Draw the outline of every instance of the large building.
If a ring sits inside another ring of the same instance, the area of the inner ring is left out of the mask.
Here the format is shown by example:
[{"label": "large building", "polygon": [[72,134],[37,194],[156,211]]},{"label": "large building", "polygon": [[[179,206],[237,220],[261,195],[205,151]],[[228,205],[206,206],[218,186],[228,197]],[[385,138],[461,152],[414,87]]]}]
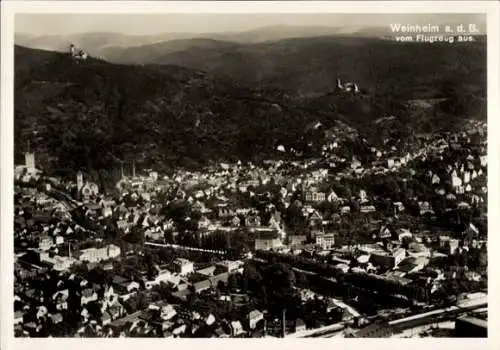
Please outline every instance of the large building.
[{"label": "large building", "polygon": [[181,275],[186,275],[190,273],[194,272],[194,264],[190,261],[186,259],[178,258],[173,262],[173,264],[174,268],[177,273]]},{"label": "large building", "polygon": [[315,237],[316,240],[316,244],[320,246],[322,249],[327,250],[331,249],[334,246],[335,242],[335,235],[333,234],[320,234]]},{"label": "large building", "polygon": [[317,189],[318,188],[312,187],[305,192],[305,198],[306,202],[321,202],[326,200],[326,194],[323,192],[317,190]]},{"label": "large building", "polygon": [[82,250],[80,253],[79,260],[81,261],[85,261],[93,263],[98,262],[109,259],[115,258],[119,256],[121,252],[119,247],[114,245],[109,245],[102,248],[96,248],[94,247]]},{"label": "large building", "polygon": [[371,253],[371,260],[374,265],[380,266],[389,269],[396,267],[406,256],[406,251],[401,248],[397,248],[391,251],[385,251],[381,250],[379,251],[375,251]]},{"label": "large building", "polygon": [[282,246],[282,241],[279,234],[277,230],[273,230],[265,231],[261,230],[256,232],[257,236],[255,240],[255,250],[268,250],[277,248]]}]

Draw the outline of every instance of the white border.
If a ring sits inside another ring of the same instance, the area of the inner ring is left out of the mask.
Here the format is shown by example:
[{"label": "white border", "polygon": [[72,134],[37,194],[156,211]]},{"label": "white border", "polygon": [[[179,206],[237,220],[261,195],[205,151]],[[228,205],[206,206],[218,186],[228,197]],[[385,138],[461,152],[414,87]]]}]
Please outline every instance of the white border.
[{"label": "white border", "polygon": [[[0,337],[2,349],[52,349],[60,347],[107,349],[115,347],[121,349],[134,348],[142,345],[150,348],[201,347],[208,349],[232,349],[236,346],[244,346],[251,342],[262,350],[272,348],[299,349],[305,346],[348,348],[356,348],[369,345],[375,349],[400,349],[403,345],[406,350],[423,348],[430,349],[500,349],[498,338],[500,306],[499,273],[495,268],[500,261],[496,250],[500,245],[500,236],[497,213],[500,213],[498,185],[498,159],[499,144],[496,131],[499,127],[499,45],[498,2],[492,1],[430,2],[371,1],[333,2],[302,1],[244,2],[200,1],[196,2],[108,1],[24,1],[5,2],[1,2],[1,54],[1,149],[1,181],[0,196],[2,214],[0,218],[1,230],[1,273],[2,279],[0,299],[1,303],[1,332]],[[245,340],[229,339],[225,340],[205,339],[81,339],[13,339],[13,225],[13,128],[13,46],[15,13],[75,13],[85,13],[233,13],[396,13],[487,13],[488,55],[488,190],[489,220],[489,317],[489,340],[459,339],[411,339],[406,340],[370,339],[265,339]]]}]

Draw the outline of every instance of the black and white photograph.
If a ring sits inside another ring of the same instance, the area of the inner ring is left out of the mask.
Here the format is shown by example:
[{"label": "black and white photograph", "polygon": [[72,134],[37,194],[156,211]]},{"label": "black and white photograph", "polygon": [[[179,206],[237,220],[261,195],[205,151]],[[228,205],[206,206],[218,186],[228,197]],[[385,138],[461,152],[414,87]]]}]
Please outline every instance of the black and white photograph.
[{"label": "black and white photograph", "polygon": [[488,94],[488,20],[484,13],[226,13],[131,13],[17,12],[13,17],[12,168],[10,183],[13,203],[9,233],[2,230],[2,245],[11,244],[12,320],[2,319],[2,327],[11,326],[16,338],[488,338],[488,210],[488,98],[498,98]]}]

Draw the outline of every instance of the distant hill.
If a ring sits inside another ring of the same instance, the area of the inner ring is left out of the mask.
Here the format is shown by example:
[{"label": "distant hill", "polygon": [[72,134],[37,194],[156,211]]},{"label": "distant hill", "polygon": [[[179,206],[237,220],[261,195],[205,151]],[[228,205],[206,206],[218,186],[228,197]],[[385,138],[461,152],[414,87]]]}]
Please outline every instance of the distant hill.
[{"label": "distant hill", "polygon": [[283,39],[279,41],[248,45],[220,47],[197,47],[157,56],[152,62],[159,64],[174,64],[202,70],[214,75],[231,77],[244,85],[251,86],[257,84],[291,88],[301,95],[329,92],[335,87],[337,76],[343,80],[357,82],[359,86],[372,92],[395,93],[413,98],[438,95],[442,84],[449,84],[474,90],[483,95],[486,90],[486,45],[484,39],[473,43],[437,44],[413,43],[398,43],[394,41],[346,36],[326,36],[324,37]]},{"label": "distant hill", "polygon": [[65,36],[29,37],[21,36],[16,39],[21,46],[66,52],[70,42],[83,48],[93,56],[103,58],[111,62],[122,64],[158,64],[177,65],[204,71],[213,76],[230,78],[242,85],[250,87],[271,85],[275,87],[291,89],[301,96],[327,93],[335,87],[337,77],[358,82],[359,86],[371,92],[397,93],[410,98],[437,97],[441,84],[464,85],[484,95],[486,90],[486,38],[478,36],[474,43],[400,43],[386,37],[389,31],[387,27],[374,27],[268,26],[244,32],[195,34],[185,33],[172,33],[144,36],[133,36],[114,33],[90,33]]},{"label": "distant hill", "polygon": [[119,33],[109,32],[97,32],[81,33],[65,35],[44,35],[40,36],[23,34],[16,35],[15,42],[18,45],[33,48],[55,51],[65,51],[71,42],[84,48],[96,56],[102,56],[105,49],[111,50],[120,48],[124,49],[179,40],[198,39],[210,39],[220,41],[230,41],[235,43],[246,44],[258,43],[268,41],[277,41],[285,38],[300,37],[308,37],[326,35],[334,35],[340,33],[352,32],[358,30],[358,28],[317,26],[267,26],[246,31],[236,32],[204,33],[189,33],[175,32],[147,35],[127,35]]},{"label": "distant hill", "polygon": [[183,52],[190,49],[193,53],[197,50],[225,50],[236,49],[242,45],[233,42],[202,38],[196,38],[194,39],[178,39],[151,44],[138,46],[134,46],[126,48],[119,46],[106,47],[101,50],[101,56],[112,62],[131,64],[144,63],[148,64],[155,63],[159,57],[177,52]]}]

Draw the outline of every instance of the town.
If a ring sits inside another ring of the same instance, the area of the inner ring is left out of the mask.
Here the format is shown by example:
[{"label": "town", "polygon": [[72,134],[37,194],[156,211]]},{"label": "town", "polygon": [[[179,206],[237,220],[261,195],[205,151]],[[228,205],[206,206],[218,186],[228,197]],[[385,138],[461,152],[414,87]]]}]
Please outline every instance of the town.
[{"label": "town", "polygon": [[[359,136],[355,130],[340,122],[333,128],[325,129],[321,123],[312,123],[312,128],[325,136],[315,157],[306,157],[281,145],[275,151],[282,156],[260,162],[220,162],[199,170],[174,169],[168,174],[139,167],[133,159],[121,165],[121,177],[113,191],[103,191],[100,184],[82,169],[69,178],[48,176],[37,162],[37,151],[27,150],[24,164],[15,166],[15,292],[15,335],[21,337],[73,336],[86,337],[335,337],[486,336],[487,306],[487,123],[470,120],[462,130],[415,135],[417,139],[410,148],[388,139],[384,146],[373,146]],[[355,142],[364,153],[351,151]]]}]

